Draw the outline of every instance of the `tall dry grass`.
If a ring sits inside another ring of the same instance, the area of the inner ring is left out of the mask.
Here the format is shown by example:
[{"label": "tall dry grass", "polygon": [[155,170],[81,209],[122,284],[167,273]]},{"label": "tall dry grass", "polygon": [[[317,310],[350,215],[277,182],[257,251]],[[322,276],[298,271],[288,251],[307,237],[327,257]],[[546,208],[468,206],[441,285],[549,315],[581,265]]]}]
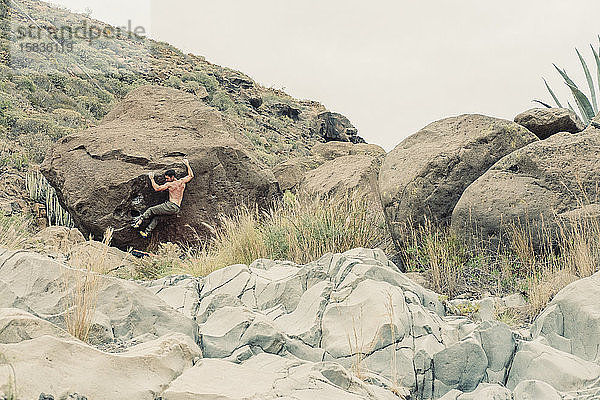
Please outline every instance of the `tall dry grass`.
[{"label": "tall dry grass", "polygon": [[108,270],[107,259],[107,255],[112,237],[112,230],[108,229],[104,235],[103,246],[99,247],[91,247],[89,255],[86,256],[85,261],[76,264],[81,266],[80,270],[66,272],[63,276],[63,282],[67,296],[65,315],[65,323],[67,331],[72,335],[85,342],[89,341],[94,316],[97,305],[98,295],[102,286],[102,275]]},{"label": "tall dry grass", "polygon": [[266,212],[241,206],[235,215],[222,217],[219,227],[213,229],[213,239],[202,248],[187,250],[187,257],[183,264],[179,263],[179,271],[198,276],[204,276],[220,268],[237,263],[249,264],[258,258],[284,259],[303,264],[314,260],[329,252],[342,252],[358,247],[380,248],[388,249],[391,244],[382,213],[374,207],[369,197],[355,193],[328,198],[317,197],[304,193],[296,194],[286,193],[283,199],[275,204],[270,211]]},{"label": "tall dry grass", "polygon": [[408,270],[424,272],[429,276],[433,290],[451,297],[467,292],[490,292],[499,295],[521,292],[526,295],[528,302],[528,318],[534,318],[561,289],[570,283],[598,272],[600,264],[600,207],[586,206],[582,203],[577,212],[555,217],[552,225],[542,220],[535,223],[528,220],[516,222],[506,226],[505,239],[495,246],[485,242],[464,244],[449,227],[439,227],[427,221],[419,226],[407,225],[402,233],[401,257]]},{"label": "tall dry grass", "polygon": [[33,236],[31,224],[31,219],[21,215],[9,216],[0,215],[0,248],[3,248],[13,250],[21,249],[25,247],[32,236]]}]

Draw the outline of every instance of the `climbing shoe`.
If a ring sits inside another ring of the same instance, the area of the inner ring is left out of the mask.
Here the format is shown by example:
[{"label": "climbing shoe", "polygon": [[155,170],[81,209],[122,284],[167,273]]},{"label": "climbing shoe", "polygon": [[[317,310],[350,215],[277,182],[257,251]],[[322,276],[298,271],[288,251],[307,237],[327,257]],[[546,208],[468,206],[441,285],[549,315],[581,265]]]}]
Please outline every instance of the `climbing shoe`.
[{"label": "climbing shoe", "polygon": [[144,231],[140,231],[139,233],[141,237],[146,238],[147,238],[151,235],[148,232]]},{"label": "climbing shoe", "polygon": [[132,226],[135,229],[139,229],[141,226],[143,222],[143,218],[140,216],[139,216],[135,218],[133,223]]}]

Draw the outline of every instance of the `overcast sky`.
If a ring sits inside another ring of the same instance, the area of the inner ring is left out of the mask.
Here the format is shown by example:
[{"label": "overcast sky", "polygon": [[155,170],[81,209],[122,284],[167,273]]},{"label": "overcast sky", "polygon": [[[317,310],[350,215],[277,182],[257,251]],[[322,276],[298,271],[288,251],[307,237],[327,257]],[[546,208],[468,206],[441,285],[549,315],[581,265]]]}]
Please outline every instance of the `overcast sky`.
[{"label": "overcast sky", "polygon": [[419,0],[307,0],[297,1],[273,0],[172,0],[168,1],[128,0],[52,0],[73,10],[91,9],[93,17],[117,25],[125,25],[128,20],[145,27],[153,38],[168,42],[185,51],[205,56],[209,61],[242,71],[263,85],[284,88],[292,96],[320,101],[329,109],[346,115],[368,142],[380,144],[389,151],[404,138],[437,119],[465,113],[479,113],[508,119],[533,106],[532,99],[539,98],[551,102],[540,76],[546,77],[565,100],[567,93],[552,66],[553,61],[568,70],[584,88],[585,82],[574,48],[579,46],[596,74],[589,43],[598,45],[600,1],[596,0]]}]

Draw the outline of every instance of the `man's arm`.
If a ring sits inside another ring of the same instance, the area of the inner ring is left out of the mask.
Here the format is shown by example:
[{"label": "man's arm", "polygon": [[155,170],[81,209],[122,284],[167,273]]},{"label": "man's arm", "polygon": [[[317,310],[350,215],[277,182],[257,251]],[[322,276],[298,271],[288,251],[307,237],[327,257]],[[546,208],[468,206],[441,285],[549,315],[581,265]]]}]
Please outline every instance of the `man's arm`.
[{"label": "man's arm", "polygon": [[169,186],[168,185],[167,183],[162,185],[158,185],[155,181],[154,176],[154,172],[149,172],[148,175],[150,179],[152,186],[155,191],[162,191],[167,190]]},{"label": "man's arm", "polygon": [[183,159],[183,163],[186,165],[187,169],[187,176],[181,179],[184,183],[188,183],[194,176],[193,171],[190,166],[189,162],[187,159]]}]

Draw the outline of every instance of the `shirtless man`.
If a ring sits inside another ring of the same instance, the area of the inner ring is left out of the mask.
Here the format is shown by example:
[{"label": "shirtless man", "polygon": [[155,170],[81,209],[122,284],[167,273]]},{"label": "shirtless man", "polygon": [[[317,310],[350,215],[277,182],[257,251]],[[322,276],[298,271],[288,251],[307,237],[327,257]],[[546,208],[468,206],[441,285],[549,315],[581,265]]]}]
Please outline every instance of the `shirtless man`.
[{"label": "shirtless man", "polygon": [[154,172],[149,172],[148,175],[155,191],[160,191],[169,190],[169,201],[163,203],[149,208],[141,215],[136,219],[133,225],[134,229],[139,229],[145,220],[151,219],[149,224],[145,230],[140,231],[140,235],[145,238],[149,237],[151,233],[158,223],[157,216],[164,215],[173,215],[178,213],[180,209],[186,184],[191,181],[194,175],[187,159],[182,159],[187,168],[187,176],[181,179],[176,179],[176,174],[174,170],[170,169],[165,172],[166,183],[162,185],[158,185],[154,179]]}]

